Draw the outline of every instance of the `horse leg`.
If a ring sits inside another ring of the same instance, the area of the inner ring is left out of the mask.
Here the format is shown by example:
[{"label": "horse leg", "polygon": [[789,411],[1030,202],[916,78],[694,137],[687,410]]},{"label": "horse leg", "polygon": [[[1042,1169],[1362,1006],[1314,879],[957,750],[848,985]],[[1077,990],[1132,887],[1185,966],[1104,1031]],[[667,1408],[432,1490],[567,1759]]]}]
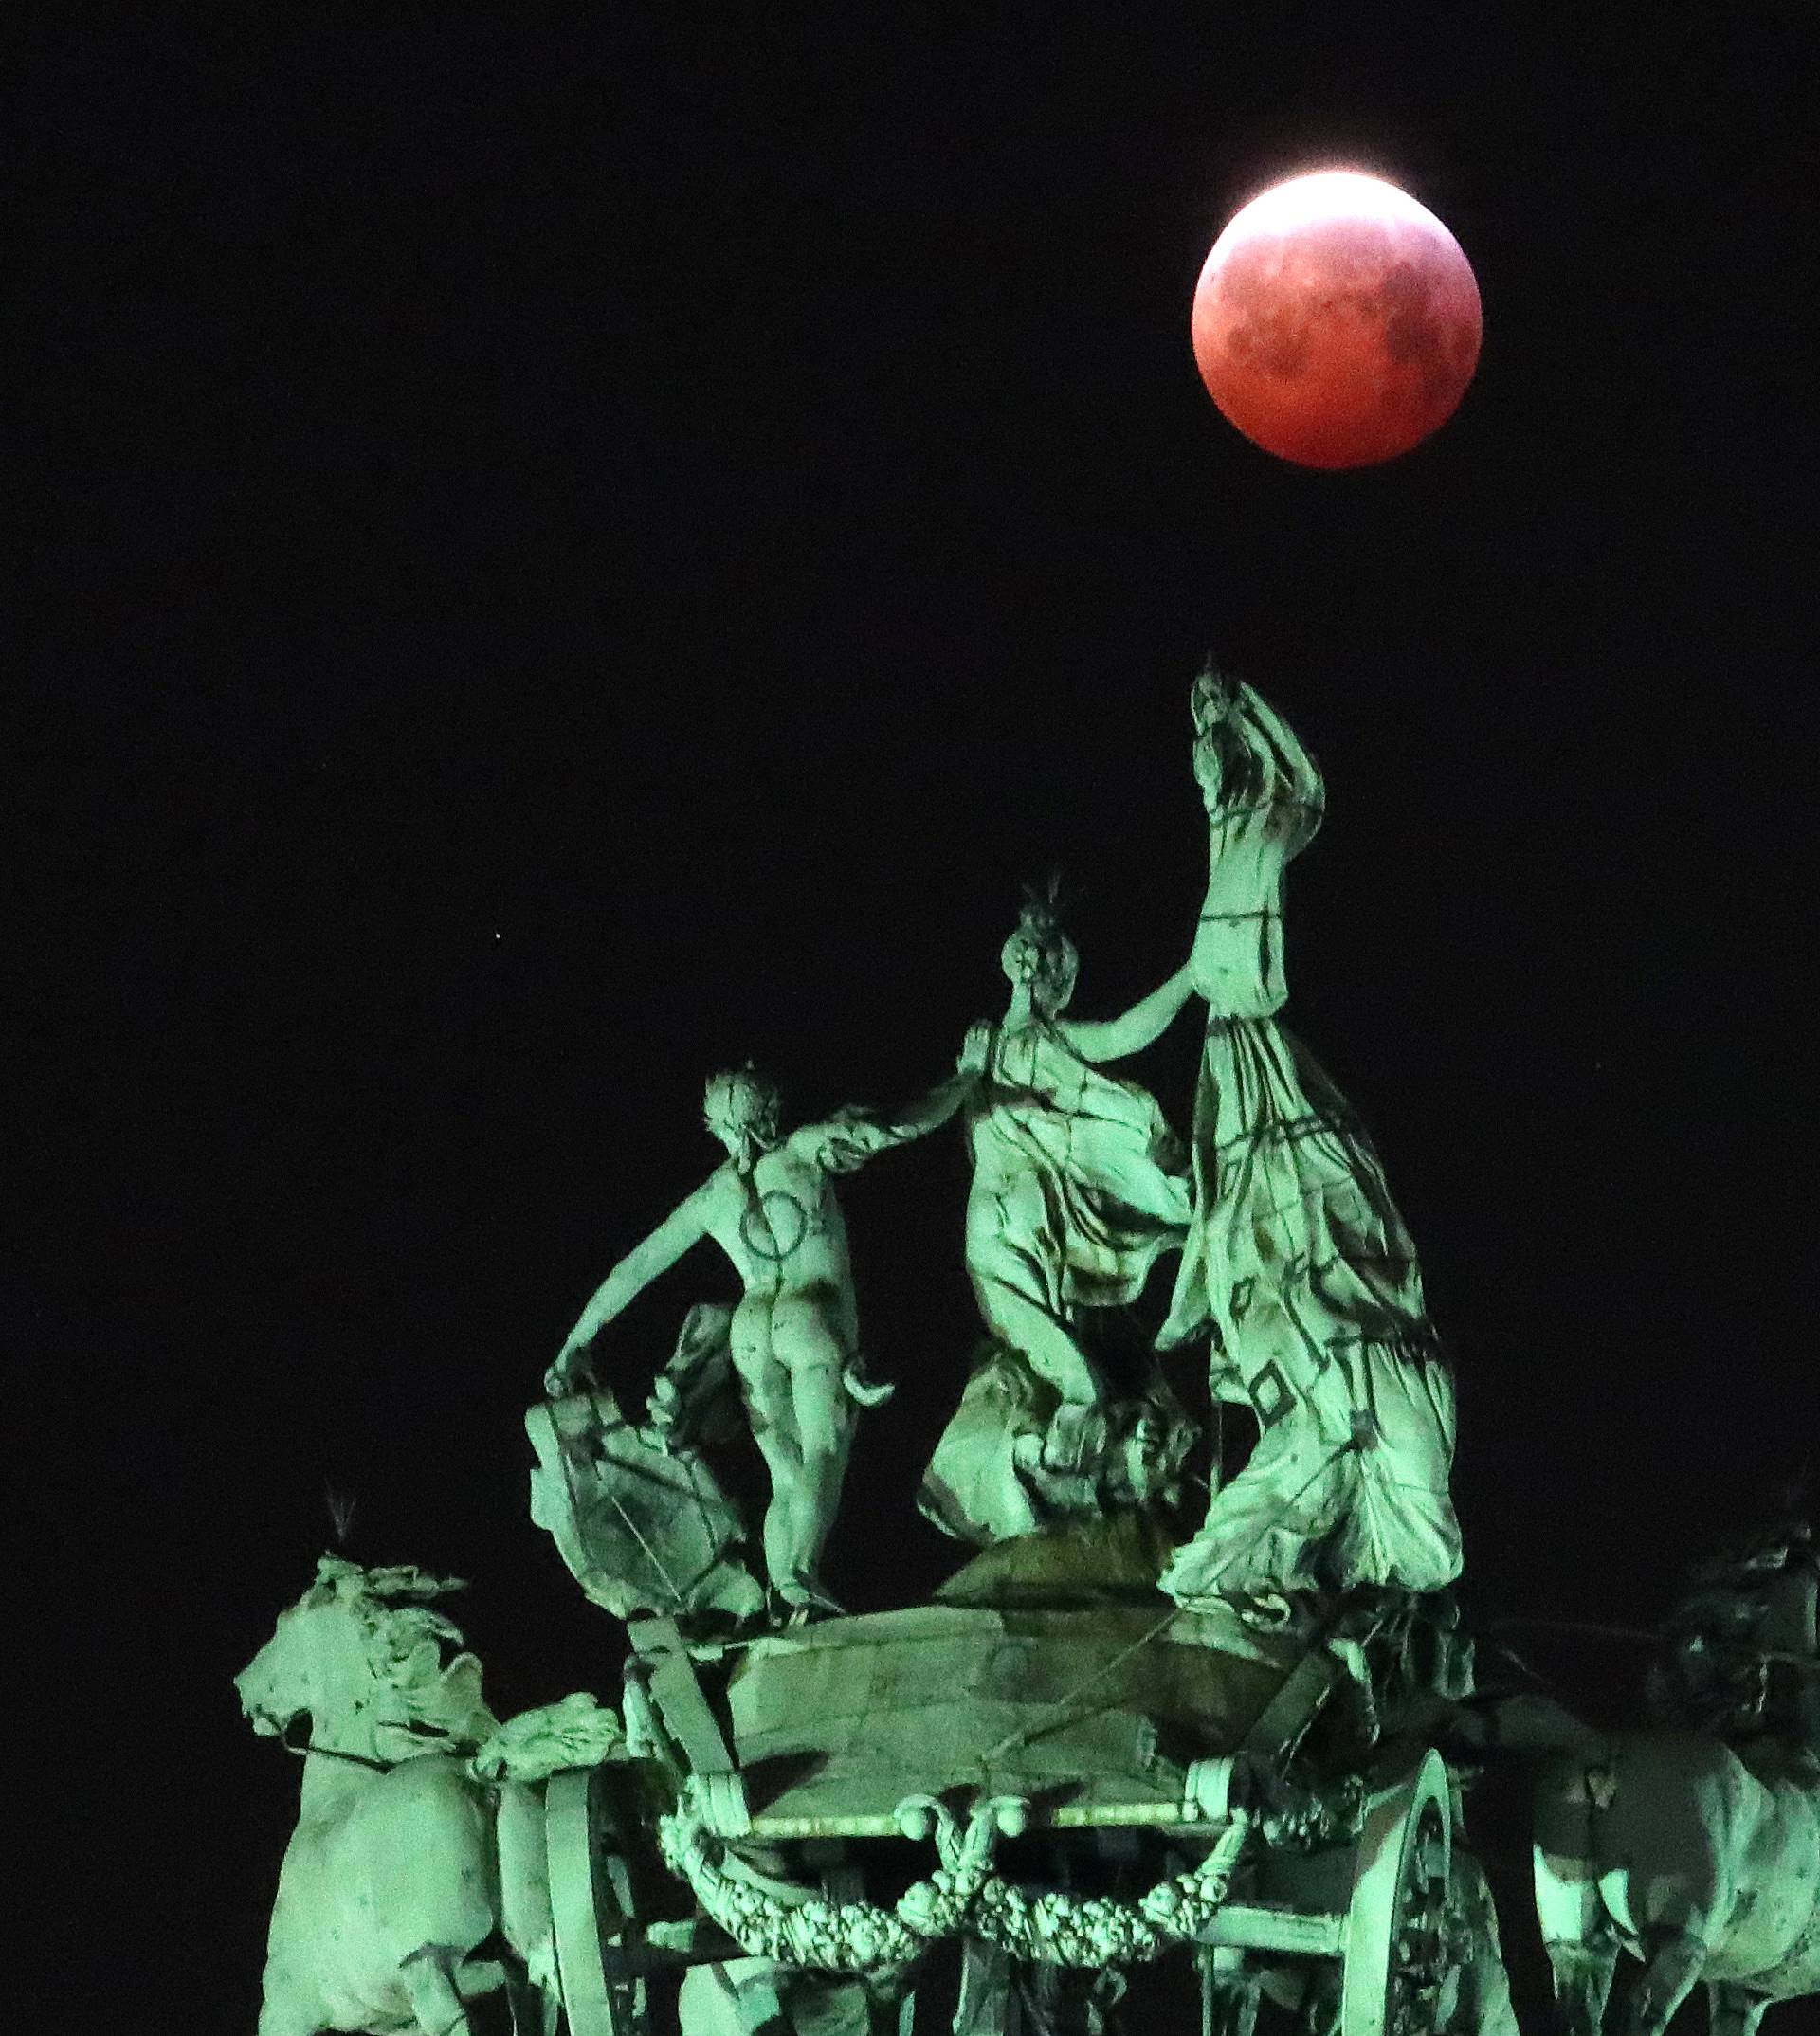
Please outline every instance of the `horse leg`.
[{"label": "horse leg", "polygon": [[1254,2036],[1262,1980],[1259,1971],[1243,1951],[1202,1948],[1197,1958],[1201,1995],[1201,2028],[1204,2036]]},{"label": "horse leg", "polygon": [[1473,2036],[1521,2036],[1512,2004],[1507,1969],[1503,1960],[1495,1902],[1489,1883],[1478,1858],[1462,1845],[1453,1851],[1451,1918],[1465,1933],[1466,1955],[1453,1973],[1453,2006],[1442,2015],[1443,2029],[1473,2032]]},{"label": "horse leg", "polygon": [[264,1982],[264,1994],[257,2027],[258,2036],[316,2036],[322,2024],[317,2004],[300,1990],[287,1983],[287,1975],[277,1973],[268,1966]]},{"label": "horse leg", "polygon": [[1020,2005],[1009,1955],[996,1946],[972,1937],[963,1939],[959,1993],[953,2022],[954,2036],[1005,2036],[1018,2028]]},{"label": "horse leg", "polygon": [[1659,1926],[1644,1932],[1644,1972],[1632,1997],[1629,2020],[1630,2036],[1663,2036],[1671,2018],[1702,1974],[1707,1954],[1706,1943],[1685,1929]]},{"label": "horse leg", "polygon": [[682,2036],[787,2036],[790,2026],[779,1996],[776,1966],[770,1960],[742,1957],[719,1964],[691,1967],[685,1973],[678,1994],[678,2017]]},{"label": "horse leg", "polygon": [[525,1969],[523,1980],[512,1979],[514,2027],[527,2036],[555,2036],[560,1997],[549,1885],[541,1789],[509,1781],[500,1787],[495,1826],[501,1932]]},{"label": "horse leg", "polygon": [[1115,1965],[1101,1969],[1070,1968],[1032,1961],[1016,1973],[1015,1984],[1024,2012],[1019,2019],[1025,2028],[1050,2036],[1104,2036],[1118,2027],[1117,2009],[1126,1990],[1123,1975]]},{"label": "horse leg", "polygon": [[1616,1939],[1601,1934],[1584,1941],[1549,1940],[1544,1944],[1551,1970],[1557,2024],[1564,2036],[1600,2036],[1619,1954]]},{"label": "horse leg", "polygon": [[1708,2036],[1755,2036],[1769,2001],[1766,1996],[1749,1991],[1733,1984],[1708,1981]]},{"label": "horse leg", "polygon": [[427,1946],[405,1960],[399,1971],[422,2036],[473,2036],[472,2025],[454,1977],[455,1954],[446,1946]]},{"label": "horse leg", "polygon": [[1533,1875],[1538,1919],[1552,1975],[1556,2025],[1565,2036],[1600,2036],[1620,1949],[1600,1892],[1597,1845],[1592,1826],[1593,1772],[1585,1754],[1546,1759],[1538,1776],[1534,1799]]},{"label": "horse leg", "polygon": [[507,1974],[503,1989],[513,2036],[555,2036],[558,2026],[559,2005],[557,1997],[549,1991],[531,1980]]}]

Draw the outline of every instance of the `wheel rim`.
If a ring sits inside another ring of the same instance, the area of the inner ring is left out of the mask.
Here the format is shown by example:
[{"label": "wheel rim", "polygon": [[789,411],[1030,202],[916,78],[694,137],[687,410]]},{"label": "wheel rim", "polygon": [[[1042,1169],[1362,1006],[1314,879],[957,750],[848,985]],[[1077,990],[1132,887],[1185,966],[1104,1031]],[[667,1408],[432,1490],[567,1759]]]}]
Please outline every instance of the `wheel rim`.
[{"label": "wheel rim", "polygon": [[637,2036],[646,2023],[646,1986],[626,1956],[625,1934],[634,1918],[631,1879],[625,1856],[615,1841],[617,1828],[599,1769],[564,1771],[546,1783],[545,1824],[552,1910],[564,2011],[572,2036]]},{"label": "wheel rim", "polygon": [[1360,1837],[1346,1930],[1341,2014],[1342,2036],[1431,2036],[1450,1964],[1447,1920],[1451,1855],[1450,1793],[1445,1763],[1430,1750],[1413,1774],[1377,1798],[1368,1812]]}]

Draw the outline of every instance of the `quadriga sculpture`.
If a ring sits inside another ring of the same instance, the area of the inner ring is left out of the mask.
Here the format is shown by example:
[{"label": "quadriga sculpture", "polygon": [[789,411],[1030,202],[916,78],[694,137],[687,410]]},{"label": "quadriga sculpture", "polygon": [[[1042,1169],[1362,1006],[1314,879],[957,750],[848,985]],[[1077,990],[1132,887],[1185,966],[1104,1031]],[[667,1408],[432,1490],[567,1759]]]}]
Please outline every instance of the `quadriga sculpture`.
[{"label": "quadriga sculpture", "polygon": [[1381,1584],[1419,1592],[1443,1590],[1461,1572],[1462,1541],[1448,1489],[1455,1427],[1452,1375],[1428,1314],[1418,1259],[1373,1146],[1342,1097],[1280,1016],[1288,995],[1284,951],[1284,895],[1287,865],[1314,838],[1325,810],[1321,775],[1284,719],[1250,686],[1207,667],[1192,692],[1192,766],[1208,819],[1208,880],[1189,973],[1209,1011],[1191,1136],[1194,1206],[1161,1349],[1209,1338],[1212,1398],[1251,1406],[1261,1431],[1249,1460],[1230,1481],[1213,1486],[1203,1529],[1174,1554],[1160,1587],[1186,1606],[1205,1607],[1226,1592]]},{"label": "quadriga sculpture", "polygon": [[[269,1934],[259,2036],[315,2036],[316,2031],[422,2031],[424,2036],[470,2036],[466,2002],[512,1984],[531,2000],[542,1993],[545,2028],[554,2028],[559,2001],[539,1782],[559,1768],[592,1765],[622,1745],[617,1719],[584,1695],[518,1717],[502,1728],[482,1701],[481,1663],[462,1648],[460,1631],[429,1603],[460,1586],[408,1567],[372,1569],[325,1555],[313,1583],[235,1683],[255,1731],[281,1737],[304,1756],[299,1821],[283,1859]],[[512,1961],[490,1953],[502,1938]]]}]

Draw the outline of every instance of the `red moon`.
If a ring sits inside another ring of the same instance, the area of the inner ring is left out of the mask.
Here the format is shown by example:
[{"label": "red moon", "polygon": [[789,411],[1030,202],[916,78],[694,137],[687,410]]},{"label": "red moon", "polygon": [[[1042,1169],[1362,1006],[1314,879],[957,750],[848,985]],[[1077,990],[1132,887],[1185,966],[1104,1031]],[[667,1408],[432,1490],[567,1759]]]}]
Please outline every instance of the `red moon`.
[{"label": "red moon", "polygon": [[1216,407],[1238,430],[1268,452],[1299,464],[1331,470],[1378,464],[1404,453],[1434,432],[1455,410],[1476,370],[1482,336],[1482,304],[1472,268],[1443,222],[1394,185],[1358,173],[1339,171],[1301,175],[1264,192],[1233,216],[1210,250],[1194,293],[1191,334],[1196,364]]}]

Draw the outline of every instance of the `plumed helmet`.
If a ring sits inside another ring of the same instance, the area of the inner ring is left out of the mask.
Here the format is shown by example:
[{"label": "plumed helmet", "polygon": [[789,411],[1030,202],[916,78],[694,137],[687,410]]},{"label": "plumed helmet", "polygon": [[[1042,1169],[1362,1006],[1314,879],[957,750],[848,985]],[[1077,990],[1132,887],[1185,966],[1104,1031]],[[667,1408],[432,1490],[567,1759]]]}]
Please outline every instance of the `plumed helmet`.
[{"label": "plumed helmet", "polygon": [[1035,1000],[1056,1009],[1070,995],[1079,965],[1078,950],[1062,927],[1055,912],[1052,887],[1048,897],[1030,893],[1022,910],[1017,928],[1005,942],[1000,956],[1002,972],[1012,984],[1030,987]]}]

